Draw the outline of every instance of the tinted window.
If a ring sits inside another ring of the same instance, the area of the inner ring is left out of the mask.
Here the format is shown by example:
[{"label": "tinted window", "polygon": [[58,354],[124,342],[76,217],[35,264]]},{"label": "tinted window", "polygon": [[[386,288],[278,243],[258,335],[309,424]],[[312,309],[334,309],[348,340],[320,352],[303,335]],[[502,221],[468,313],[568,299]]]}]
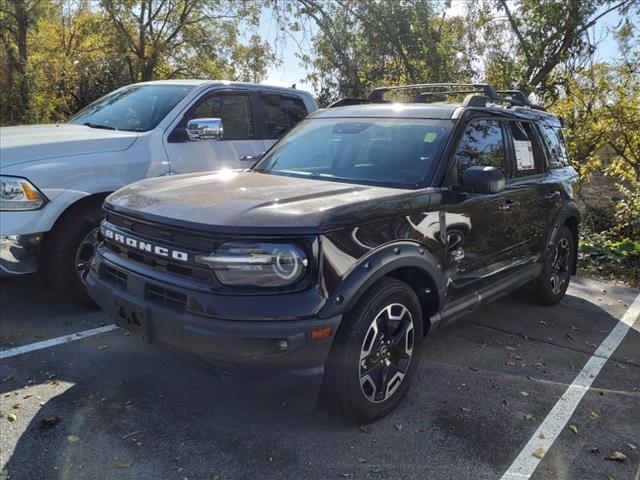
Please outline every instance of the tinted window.
[{"label": "tinted window", "polygon": [[107,128],[130,131],[147,131],[156,127],[161,121],[193,87],[182,85],[151,85],[130,86],[111,93],[91,104],[72,117],[68,122],[74,124],[84,124],[96,128]]},{"label": "tinted window", "polygon": [[563,136],[560,128],[547,125],[541,125],[541,130],[547,149],[549,160],[549,166],[552,168],[556,168],[566,166],[568,163],[567,152]]},{"label": "tinted window", "polygon": [[254,169],[269,173],[362,183],[380,184],[405,188],[414,188],[424,183],[425,176],[434,167],[446,141],[451,123],[419,119],[315,119],[303,121],[276,145]]},{"label": "tinted window", "polygon": [[287,132],[308,115],[303,101],[299,98],[286,96],[275,94],[260,94],[260,102],[264,115],[266,137],[270,139],[277,139]]},{"label": "tinted window", "polygon": [[458,179],[460,179],[464,171],[468,168],[474,166],[492,166],[500,170],[507,179],[509,174],[506,169],[505,154],[505,150],[500,122],[493,120],[476,120],[469,123],[464,132],[456,153],[455,159],[457,168]]},{"label": "tinted window", "polygon": [[223,140],[242,140],[254,138],[254,125],[251,112],[249,95],[243,94],[218,94],[209,95],[199,102],[186,116],[186,120],[197,118],[221,118],[223,123],[224,133]]},{"label": "tinted window", "polygon": [[535,159],[544,159],[538,139],[532,124],[525,122],[519,122],[511,121],[507,123],[513,140],[515,165],[514,167],[515,177],[518,178],[538,173],[540,162]]}]

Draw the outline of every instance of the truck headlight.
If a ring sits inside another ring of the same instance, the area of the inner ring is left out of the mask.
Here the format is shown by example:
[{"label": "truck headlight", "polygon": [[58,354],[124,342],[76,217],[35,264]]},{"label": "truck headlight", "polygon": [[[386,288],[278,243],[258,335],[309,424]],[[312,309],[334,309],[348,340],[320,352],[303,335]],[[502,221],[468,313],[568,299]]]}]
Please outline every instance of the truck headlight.
[{"label": "truck headlight", "polygon": [[45,196],[30,182],[23,178],[18,177],[0,176],[0,210],[10,211],[37,210],[43,206],[47,200]]},{"label": "truck headlight", "polygon": [[212,269],[221,283],[228,286],[282,287],[294,284],[301,279],[306,270],[308,263],[305,253],[299,246],[291,243],[241,242],[229,242],[224,244],[209,256],[200,255],[196,257],[196,262],[207,265]]}]

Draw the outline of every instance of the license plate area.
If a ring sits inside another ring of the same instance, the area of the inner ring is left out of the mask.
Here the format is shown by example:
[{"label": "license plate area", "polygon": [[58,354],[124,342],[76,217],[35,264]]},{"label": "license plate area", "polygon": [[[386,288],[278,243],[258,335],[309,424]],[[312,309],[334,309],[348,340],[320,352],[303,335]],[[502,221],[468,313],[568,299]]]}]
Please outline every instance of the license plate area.
[{"label": "license plate area", "polygon": [[150,332],[150,321],[147,309],[128,300],[121,298],[114,299],[114,309],[113,313],[115,322],[118,325],[141,337],[143,340],[148,341]]}]

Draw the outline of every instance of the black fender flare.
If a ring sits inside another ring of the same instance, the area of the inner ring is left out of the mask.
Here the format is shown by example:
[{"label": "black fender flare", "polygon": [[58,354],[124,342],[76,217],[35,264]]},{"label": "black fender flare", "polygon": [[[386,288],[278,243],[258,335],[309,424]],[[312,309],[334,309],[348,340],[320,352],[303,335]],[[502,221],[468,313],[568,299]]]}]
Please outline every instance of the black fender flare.
[{"label": "black fender flare", "polygon": [[384,245],[362,257],[347,274],[339,286],[333,293],[321,313],[321,317],[329,317],[349,311],[366,291],[378,280],[389,273],[400,268],[407,267],[417,268],[421,270],[435,283],[440,306],[444,305],[446,287],[447,283],[441,262],[421,243],[413,241],[399,241]]},{"label": "black fender flare", "polygon": [[[551,252],[555,245],[554,241],[557,236],[558,232],[566,223],[570,218],[575,218],[578,224],[581,222],[581,215],[578,206],[574,200],[570,200],[563,205],[553,221],[550,231],[547,236],[545,247],[545,256]],[[576,273],[578,246],[579,239],[576,237],[576,248],[573,254],[574,257],[573,264],[574,265],[572,274]]]}]

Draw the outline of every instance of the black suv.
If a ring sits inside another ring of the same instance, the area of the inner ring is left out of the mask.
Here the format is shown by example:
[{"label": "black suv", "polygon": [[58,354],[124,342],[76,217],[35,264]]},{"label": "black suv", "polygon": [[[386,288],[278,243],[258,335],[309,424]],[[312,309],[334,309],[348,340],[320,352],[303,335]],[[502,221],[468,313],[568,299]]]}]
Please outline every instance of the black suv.
[{"label": "black suv", "polygon": [[283,138],[251,169],[148,179],[119,190],[105,200],[106,217],[101,227],[102,242],[87,279],[89,292],[98,304],[112,313],[117,324],[150,340],[204,358],[225,372],[254,378],[256,389],[295,393],[296,399],[312,406],[319,392],[341,412],[363,423],[388,414],[399,402],[410,385],[426,335],[483,304],[526,285],[537,299],[548,306],[561,300],[575,269],[579,216],[575,201],[576,172],[568,165],[559,119],[531,103],[518,91],[497,91],[489,85],[428,84],[377,89],[366,99],[345,99],[310,116]]}]

